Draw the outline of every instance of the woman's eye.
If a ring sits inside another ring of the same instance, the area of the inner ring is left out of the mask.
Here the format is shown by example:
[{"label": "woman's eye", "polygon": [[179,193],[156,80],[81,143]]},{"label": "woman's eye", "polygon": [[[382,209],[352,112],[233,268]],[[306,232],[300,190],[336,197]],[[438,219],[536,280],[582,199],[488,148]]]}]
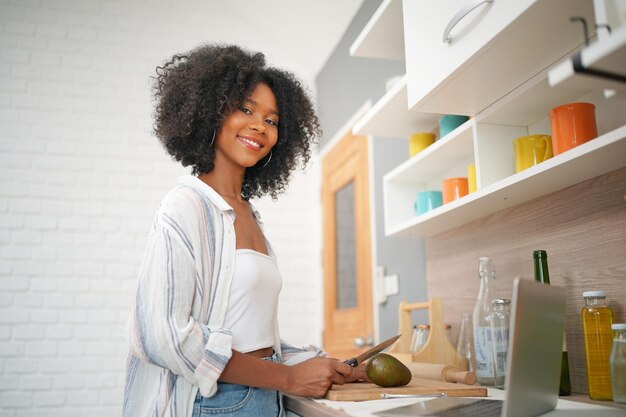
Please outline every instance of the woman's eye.
[{"label": "woman's eye", "polygon": [[241,107],[240,109],[243,113],[248,114],[252,114],[252,112],[249,108],[245,107]]},{"label": "woman's eye", "polygon": [[278,122],[271,119],[266,119],[266,123],[273,126],[277,126]]}]

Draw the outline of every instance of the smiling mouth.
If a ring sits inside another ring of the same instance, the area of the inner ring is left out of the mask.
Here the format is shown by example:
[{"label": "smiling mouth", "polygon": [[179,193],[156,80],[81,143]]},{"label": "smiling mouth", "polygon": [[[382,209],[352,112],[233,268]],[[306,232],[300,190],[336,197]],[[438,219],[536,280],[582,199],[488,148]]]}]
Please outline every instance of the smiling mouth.
[{"label": "smiling mouth", "polygon": [[264,146],[263,145],[257,142],[247,138],[243,137],[238,137],[239,140],[243,142],[247,145],[255,149],[260,149]]}]

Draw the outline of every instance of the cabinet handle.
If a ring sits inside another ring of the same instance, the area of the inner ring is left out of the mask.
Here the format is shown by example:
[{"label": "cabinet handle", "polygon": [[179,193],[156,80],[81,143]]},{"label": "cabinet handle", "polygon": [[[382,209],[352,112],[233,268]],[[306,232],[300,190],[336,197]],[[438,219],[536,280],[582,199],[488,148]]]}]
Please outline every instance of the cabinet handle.
[{"label": "cabinet handle", "polygon": [[453,17],[447,25],[443,33],[443,43],[451,43],[452,39],[450,33],[457,24],[468,14],[473,10],[481,5],[485,3],[492,3],[494,0],[472,0],[465,4]]}]

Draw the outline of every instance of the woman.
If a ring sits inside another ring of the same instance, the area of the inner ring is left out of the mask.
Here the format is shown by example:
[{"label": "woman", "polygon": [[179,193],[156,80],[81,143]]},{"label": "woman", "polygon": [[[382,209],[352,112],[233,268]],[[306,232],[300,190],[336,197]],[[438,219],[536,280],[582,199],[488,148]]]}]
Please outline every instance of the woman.
[{"label": "woman", "polygon": [[197,416],[213,412],[230,412],[236,415],[275,416],[283,414],[281,392],[314,397],[322,397],[331,385],[365,379],[363,366],[352,368],[340,361],[284,345],[279,338],[276,315],[281,279],[272,250],[261,231],[259,215],[248,199],[269,194],[274,197],[285,189],[290,174],[300,162],[306,163],[310,156],[310,143],[319,132],[319,125],[311,103],[301,85],[291,74],[266,66],[263,54],[247,52],[235,46],[212,45],[197,48],[185,56],[175,56],[157,71],[154,88],[156,102],[155,133],[170,155],[185,166],[192,166],[192,175],[182,177],[178,185],[163,199],[155,217],[141,267],[136,300],[129,324],[129,353],[123,416]]}]

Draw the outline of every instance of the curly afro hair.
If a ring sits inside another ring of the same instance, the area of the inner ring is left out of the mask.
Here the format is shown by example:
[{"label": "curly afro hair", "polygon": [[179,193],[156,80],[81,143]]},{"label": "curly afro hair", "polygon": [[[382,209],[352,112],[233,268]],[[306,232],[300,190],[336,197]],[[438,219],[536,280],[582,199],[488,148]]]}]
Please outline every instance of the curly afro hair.
[{"label": "curly afro hair", "polygon": [[153,92],[156,103],[154,131],[157,137],[170,155],[184,166],[191,166],[193,175],[209,172],[214,168],[215,146],[212,139],[219,130],[225,118],[248,98],[258,83],[264,83],[272,90],[276,98],[280,115],[277,144],[272,149],[271,162],[264,166],[267,157],[254,166],[246,169],[241,194],[246,200],[267,195],[274,198],[286,188],[291,172],[301,164],[303,168],[311,157],[310,146],[321,133],[320,126],[311,101],[301,83],[290,73],[266,66],[264,54],[250,52],[233,45],[208,45],[196,48],[184,55],[175,55],[163,65],[156,69],[157,75],[154,79]]}]

